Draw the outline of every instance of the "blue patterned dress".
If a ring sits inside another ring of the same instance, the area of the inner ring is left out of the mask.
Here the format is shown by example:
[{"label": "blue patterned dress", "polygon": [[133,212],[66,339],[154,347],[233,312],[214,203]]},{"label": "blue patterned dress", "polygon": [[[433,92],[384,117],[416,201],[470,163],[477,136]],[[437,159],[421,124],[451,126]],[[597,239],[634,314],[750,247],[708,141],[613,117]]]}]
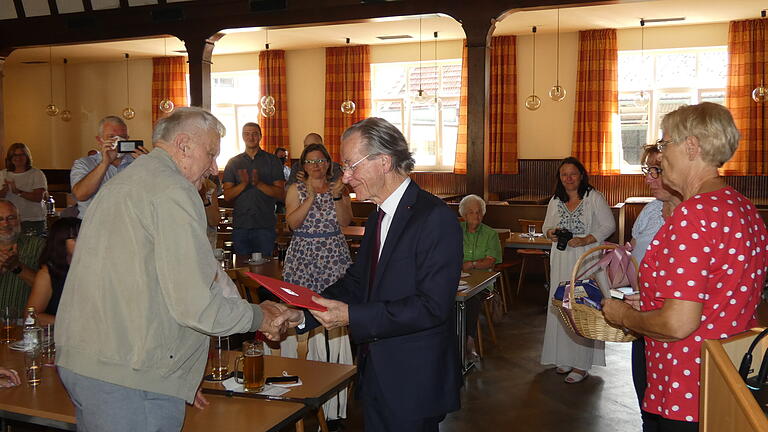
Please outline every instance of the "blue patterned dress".
[{"label": "blue patterned dress", "polygon": [[[302,225],[294,231],[292,240],[287,251],[283,271],[283,279],[287,282],[307,287],[319,293],[342,277],[351,263],[351,258],[345,238],[340,229],[336,216],[335,204],[330,191],[322,194],[318,193]],[[301,181],[297,186],[300,202],[304,202],[307,198],[306,185]]]}]

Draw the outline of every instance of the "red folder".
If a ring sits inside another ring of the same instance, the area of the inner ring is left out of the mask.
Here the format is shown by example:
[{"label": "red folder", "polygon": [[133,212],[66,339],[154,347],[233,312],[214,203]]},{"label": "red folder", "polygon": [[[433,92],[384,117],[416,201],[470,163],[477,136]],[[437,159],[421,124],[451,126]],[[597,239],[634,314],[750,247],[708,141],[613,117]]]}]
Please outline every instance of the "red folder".
[{"label": "red folder", "polygon": [[325,311],[328,309],[312,300],[312,296],[321,297],[320,295],[305,287],[289,283],[266,276],[249,272],[244,273],[256,281],[286,303],[295,306],[320,311]]}]

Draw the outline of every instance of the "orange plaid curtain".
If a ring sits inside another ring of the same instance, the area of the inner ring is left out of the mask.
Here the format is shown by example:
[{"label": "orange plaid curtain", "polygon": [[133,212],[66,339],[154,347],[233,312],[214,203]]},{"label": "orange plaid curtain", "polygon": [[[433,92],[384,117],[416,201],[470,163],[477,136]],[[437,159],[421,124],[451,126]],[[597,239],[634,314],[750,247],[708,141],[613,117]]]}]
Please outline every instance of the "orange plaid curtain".
[{"label": "orange plaid curtain", "polygon": [[763,73],[766,62],[766,49],[768,42],[767,21],[763,19],[730,22],[728,47],[729,59],[726,94],[726,105],[733,115],[734,121],[741,134],[740,144],[730,161],[723,166],[722,172],[726,175],[768,175],[768,152],[765,145],[766,103],[755,103],[751,97],[752,90],[761,83],[761,77],[767,85]]},{"label": "orange plaid curtain", "polygon": [[[326,75],[325,100],[324,142],[333,160],[340,161],[340,137],[347,128],[356,122],[366,118],[370,115],[371,105],[370,70],[370,47],[366,45],[355,46],[333,47],[326,48]],[[341,104],[348,97],[357,105],[354,114],[344,114],[341,110]]]},{"label": "orange plaid curtain", "polygon": [[517,107],[516,36],[492,37],[491,44],[489,106],[489,174],[518,174],[517,146]]},{"label": "orange plaid curtain", "polygon": [[614,164],[613,139],[613,123],[618,114],[618,61],[617,38],[615,29],[579,31],[579,51],[572,148],[572,154],[581,161],[590,173],[603,175],[620,173],[620,168]]},{"label": "orange plaid curtain", "polygon": [[262,148],[271,154],[279,147],[289,148],[289,141],[287,99],[286,83],[285,52],[281,50],[264,50],[259,53],[259,75],[261,95],[271,95],[275,101],[275,113],[270,117],[259,116],[259,123],[262,129]]},{"label": "orange plaid curtain", "polygon": [[187,86],[186,82],[187,66],[187,61],[185,57],[177,56],[172,57],[159,57],[153,58],[152,107],[152,124],[154,125],[157,120],[167,115],[159,110],[159,104],[166,96],[174,103],[175,107],[187,106]]},{"label": "orange plaid curtain", "polygon": [[466,40],[464,40],[462,55],[462,63],[459,108],[459,112],[457,138],[453,173],[458,174],[467,174],[467,108],[468,92],[467,51]]}]

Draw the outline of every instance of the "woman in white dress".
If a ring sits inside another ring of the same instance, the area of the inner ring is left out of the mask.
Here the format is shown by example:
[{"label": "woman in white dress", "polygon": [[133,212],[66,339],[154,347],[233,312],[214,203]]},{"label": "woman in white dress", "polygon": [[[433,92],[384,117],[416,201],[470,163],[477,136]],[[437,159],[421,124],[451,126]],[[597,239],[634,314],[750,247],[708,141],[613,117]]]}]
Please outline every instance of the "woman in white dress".
[{"label": "woman in white dress", "polygon": [[[584,252],[608,238],[615,230],[615,222],[609,206],[603,195],[589,184],[587,171],[577,158],[569,157],[562,161],[558,169],[556,191],[548,206],[543,230],[553,242],[550,259],[551,271],[550,300],[560,281],[569,280],[575,263]],[[586,378],[592,365],[605,365],[604,343],[580,337],[567,329],[550,302],[548,311],[541,363],[547,365],[552,364],[557,366],[556,373],[566,374],[565,383],[577,383]],[[568,229],[573,235],[565,250],[561,251],[556,248],[557,238],[553,232],[558,228]]]}]

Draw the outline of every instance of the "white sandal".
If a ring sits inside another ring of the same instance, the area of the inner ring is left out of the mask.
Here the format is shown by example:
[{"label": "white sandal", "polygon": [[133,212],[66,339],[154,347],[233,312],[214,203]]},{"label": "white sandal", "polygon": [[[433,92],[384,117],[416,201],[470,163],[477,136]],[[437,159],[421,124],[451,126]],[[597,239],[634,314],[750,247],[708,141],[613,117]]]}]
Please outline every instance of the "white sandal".
[{"label": "white sandal", "polygon": [[569,384],[575,384],[580,382],[587,378],[589,376],[589,372],[585,370],[583,374],[577,373],[579,372],[571,371],[566,377],[564,381]]}]

